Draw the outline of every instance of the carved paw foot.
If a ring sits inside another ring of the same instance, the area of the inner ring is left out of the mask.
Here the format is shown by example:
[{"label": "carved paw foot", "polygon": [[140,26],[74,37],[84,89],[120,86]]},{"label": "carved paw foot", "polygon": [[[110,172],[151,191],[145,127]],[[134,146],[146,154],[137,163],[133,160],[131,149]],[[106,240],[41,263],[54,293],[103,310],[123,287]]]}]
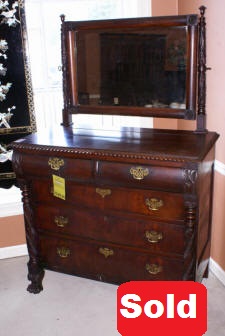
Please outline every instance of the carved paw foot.
[{"label": "carved paw foot", "polygon": [[42,284],[32,283],[27,287],[27,291],[30,293],[36,294],[40,293],[43,289],[43,288]]},{"label": "carved paw foot", "polygon": [[37,294],[41,292],[43,290],[42,281],[44,277],[44,270],[37,264],[39,263],[29,262],[28,265],[28,271],[29,269],[28,276],[28,280],[32,282],[31,283],[27,288],[27,291],[31,293]]}]

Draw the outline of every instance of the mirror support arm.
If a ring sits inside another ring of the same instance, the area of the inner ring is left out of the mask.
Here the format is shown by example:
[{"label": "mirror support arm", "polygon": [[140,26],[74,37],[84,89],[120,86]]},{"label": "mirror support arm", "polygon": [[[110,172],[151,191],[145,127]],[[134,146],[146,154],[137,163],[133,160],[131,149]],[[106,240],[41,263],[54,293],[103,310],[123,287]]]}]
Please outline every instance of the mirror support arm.
[{"label": "mirror support arm", "polygon": [[62,125],[64,126],[68,126],[72,125],[72,115],[68,113],[68,85],[67,81],[65,67],[66,69],[66,61],[67,57],[65,31],[65,16],[63,13],[61,16],[60,14],[61,24],[61,51],[62,65],[63,85],[63,93],[64,107],[62,111],[63,118]]},{"label": "mirror support arm", "polygon": [[206,30],[205,13],[206,7],[202,6],[198,9],[200,9],[200,14],[201,14],[199,22],[199,42],[198,67],[198,105],[197,122],[197,126],[196,133],[207,133],[206,124],[206,73],[207,69],[206,62]]}]

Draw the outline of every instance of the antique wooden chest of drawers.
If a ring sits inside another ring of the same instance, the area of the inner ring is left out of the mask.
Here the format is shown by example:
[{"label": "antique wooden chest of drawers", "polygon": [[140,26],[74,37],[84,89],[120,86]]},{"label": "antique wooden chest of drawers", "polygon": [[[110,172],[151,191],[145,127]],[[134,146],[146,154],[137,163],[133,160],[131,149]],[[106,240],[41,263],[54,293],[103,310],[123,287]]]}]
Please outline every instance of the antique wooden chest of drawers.
[{"label": "antique wooden chest of drawers", "polygon": [[[95,135],[93,131],[89,133],[62,127],[52,133],[33,135],[13,143],[13,164],[19,185],[22,190],[27,243],[29,253],[28,278],[31,282],[28,289],[31,293],[41,292],[44,269],[48,269],[117,284],[131,280],[190,280],[199,281],[207,275],[210,252],[210,238],[212,211],[214,155],[214,149],[218,134],[211,132],[197,135],[193,132],[143,129],[125,129],[114,134],[107,132]],[[58,183],[62,183],[61,194],[54,193]]]}]

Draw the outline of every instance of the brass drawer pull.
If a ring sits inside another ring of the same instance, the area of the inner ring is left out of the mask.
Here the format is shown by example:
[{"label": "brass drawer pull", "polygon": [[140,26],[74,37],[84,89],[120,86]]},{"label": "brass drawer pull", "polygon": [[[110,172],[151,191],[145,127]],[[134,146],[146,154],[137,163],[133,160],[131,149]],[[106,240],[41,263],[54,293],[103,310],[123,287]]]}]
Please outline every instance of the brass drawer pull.
[{"label": "brass drawer pull", "polygon": [[58,247],[57,249],[57,253],[59,257],[63,258],[67,258],[70,254],[70,249],[66,247]]},{"label": "brass drawer pull", "polygon": [[111,194],[111,190],[109,189],[96,188],[96,193],[99,194],[103,199],[106,195],[107,196]]},{"label": "brass drawer pull", "polygon": [[163,270],[162,266],[155,264],[146,264],[146,268],[147,272],[151,274],[152,275],[156,275],[161,272],[163,271]]},{"label": "brass drawer pull", "polygon": [[52,169],[56,171],[58,171],[61,167],[62,166],[64,165],[64,161],[65,160],[54,157],[51,157],[53,158],[49,158],[48,163],[48,164],[51,168]]},{"label": "brass drawer pull", "polygon": [[133,177],[135,179],[140,180],[145,179],[143,178],[149,174],[149,169],[147,168],[143,168],[140,166],[136,166],[138,167],[133,167],[130,169],[130,173]]},{"label": "brass drawer pull", "polygon": [[68,226],[68,218],[61,216],[55,216],[54,221],[54,223],[58,226],[56,227],[64,228],[67,224]]},{"label": "brass drawer pull", "polygon": [[108,257],[113,255],[114,253],[114,251],[112,249],[100,247],[99,249],[99,253],[103,255],[104,255],[105,258],[109,258]]},{"label": "brass drawer pull", "polygon": [[148,197],[145,201],[145,203],[149,209],[150,210],[154,211],[158,211],[164,204],[162,200],[160,199],[152,198],[148,199]]},{"label": "brass drawer pull", "polygon": [[145,236],[148,241],[148,242],[153,243],[158,243],[161,239],[162,241],[163,236],[161,232],[153,231],[146,231],[145,234]]}]

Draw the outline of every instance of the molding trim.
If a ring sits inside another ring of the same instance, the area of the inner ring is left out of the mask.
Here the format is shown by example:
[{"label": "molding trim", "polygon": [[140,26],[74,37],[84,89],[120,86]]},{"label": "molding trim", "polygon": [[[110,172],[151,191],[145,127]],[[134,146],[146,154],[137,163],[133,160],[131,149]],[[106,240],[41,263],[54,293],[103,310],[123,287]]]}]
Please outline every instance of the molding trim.
[{"label": "molding trim", "polygon": [[215,170],[219,173],[225,176],[225,164],[220,161],[216,160],[215,161]]},{"label": "molding trim", "polygon": [[209,266],[210,270],[223,285],[225,286],[225,271],[221,268],[219,264],[215,262],[212,258],[210,258],[210,262]]},{"label": "molding trim", "polygon": [[27,246],[26,244],[22,244],[24,245],[19,245],[6,247],[0,248],[0,260],[3,259],[18,257],[28,255]]}]

